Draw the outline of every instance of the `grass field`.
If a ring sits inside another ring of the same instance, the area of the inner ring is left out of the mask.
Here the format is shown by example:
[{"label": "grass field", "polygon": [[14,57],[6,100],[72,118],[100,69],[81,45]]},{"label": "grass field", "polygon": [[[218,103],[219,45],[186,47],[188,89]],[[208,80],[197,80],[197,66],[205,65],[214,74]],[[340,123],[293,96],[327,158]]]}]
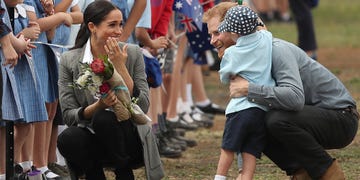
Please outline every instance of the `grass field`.
[{"label": "grass field", "polygon": [[[313,10],[314,19],[319,49],[318,54],[319,62],[328,68],[342,80],[352,94],[359,105],[360,103],[360,39],[359,35],[360,29],[360,1],[350,0],[337,1],[327,0],[320,0],[319,7]],[[166,175],[164,179],[197,179],[201,180],[206,179],[213,179],[216,171],[224,121],[224,116],[216,116],[215,122],[215,126],[210,129],[201,129],[194,132],[187,133],[187,137],[198,140],[198,146],[188,149],[180,159],[170,159],[162,158]],[[331,150],[330,153],[339,160],[348,180],[360,180],[360,133],[358,132],[357,136],[351,144],[345,148],[340,150]],[[220,85],[217,72],[212,72],[210,75],[205,77],[206,89],[209,97],[218,104],[225,106],[227,102],[228,96],[227,87]],[[265,157],[258,161],[255,179],[262,180],[269,180],[288,179],[288,177],[273,164],[269,159]],[[294,23],[280,24],[282,23],[272,23],[267,26],[274,36],[291,42],[296,43],[297,35],[296,28]],[[234,179],[237,175],[236,165],[235,163],[229,173],[229,179]],[[137,179],[144,179],[143,170],[141,169],[136,171]]]}]

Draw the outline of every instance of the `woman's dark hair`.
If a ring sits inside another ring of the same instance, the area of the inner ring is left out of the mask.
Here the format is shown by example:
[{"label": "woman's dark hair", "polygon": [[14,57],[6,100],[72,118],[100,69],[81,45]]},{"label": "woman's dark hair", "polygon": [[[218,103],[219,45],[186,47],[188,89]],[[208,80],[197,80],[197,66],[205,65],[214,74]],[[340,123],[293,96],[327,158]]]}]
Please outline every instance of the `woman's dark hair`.
[{"label": "woman's dark hair", "polygon": [[88,23],[91,22],[95,25],[99,25],[106,17],[111,11],[118,8],[110,2],[105,0],[95,0],[95,1],[89,4],[86,8],[83,15],[83,22],[81,25],[76,38],[75,45],[70,49],[75,49],[83,47],[89,38],[91,34],[90,30],[88,28]]}]

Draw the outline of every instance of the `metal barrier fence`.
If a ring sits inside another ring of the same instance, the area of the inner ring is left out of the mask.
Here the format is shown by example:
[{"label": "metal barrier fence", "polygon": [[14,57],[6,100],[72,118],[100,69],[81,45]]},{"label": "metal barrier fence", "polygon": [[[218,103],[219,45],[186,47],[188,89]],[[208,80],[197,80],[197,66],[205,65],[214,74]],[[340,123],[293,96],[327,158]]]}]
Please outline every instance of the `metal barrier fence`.
[{"label": "metal barrier fence", "polygon": [[13,169],[14,163],[14,122],[10,121],[5,121],[6,123],[6,180],[13,180],[14,178],[14,167]]}]

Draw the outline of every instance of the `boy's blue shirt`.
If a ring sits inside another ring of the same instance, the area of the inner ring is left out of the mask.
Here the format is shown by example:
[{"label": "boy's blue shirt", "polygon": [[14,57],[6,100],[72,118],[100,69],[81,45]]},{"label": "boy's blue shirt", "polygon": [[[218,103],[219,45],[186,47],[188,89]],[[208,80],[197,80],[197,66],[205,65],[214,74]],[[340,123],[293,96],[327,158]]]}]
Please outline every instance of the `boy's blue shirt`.
[{"label": "boy's blue shirt", "polygon": [[[241,76],[247,80],[251,83],[270,86],[275,86],[275,82],[271,76],[271,72],[272,44],[272,34],[265,30],[261,30],[245,36],[241,36],[237,41],[236,44],[226,49],[223,57],[220,64],[220,79],[222,83],[227,84],[230,82],[230,77],[233,75]],[[237,98],[232,98],[229,103],[226,109],[226,114],[236,112],[252,107],[258,107],[264,110],[268,109],[264,106],[262,106],[248,101],[246,97],[241,97]]]}]

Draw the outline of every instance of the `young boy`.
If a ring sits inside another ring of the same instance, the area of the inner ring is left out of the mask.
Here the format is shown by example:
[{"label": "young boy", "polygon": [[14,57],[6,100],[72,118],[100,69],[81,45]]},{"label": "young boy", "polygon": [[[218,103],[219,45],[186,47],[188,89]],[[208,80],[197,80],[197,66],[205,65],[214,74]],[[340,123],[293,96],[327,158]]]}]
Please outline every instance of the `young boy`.
[{"label": "young boy", "polygon": [[[263,26],[258,21],[258,15],[249,8],[244,6],[236,6],[229,9],[226,14],[223,21],[218,28],[219,33],[224,36],[231,38],[237,43],[226,49],[222,58],[219,71],[221,82],[225,84],[229,83],[232,77],[240,76],[253,83],[270,86],[274,86],[275,83],[271,76],[272,34],[265,30],[256,31],[256,26]],[[241,153],[243,160],[243,169],[241,174],[239,174],[238,179],[253,179],[255,169],[256,159],[260,157],[265,144],[265,131],[264,116],[267,108],[254,103],[243,97],[238,98],[232,98],[227,106],[225,114],[227,119],[225,125],[222,143],[221,155],[218,164],[216,179],[226,179],[226,174],[232,163],[235,152]]]}]

